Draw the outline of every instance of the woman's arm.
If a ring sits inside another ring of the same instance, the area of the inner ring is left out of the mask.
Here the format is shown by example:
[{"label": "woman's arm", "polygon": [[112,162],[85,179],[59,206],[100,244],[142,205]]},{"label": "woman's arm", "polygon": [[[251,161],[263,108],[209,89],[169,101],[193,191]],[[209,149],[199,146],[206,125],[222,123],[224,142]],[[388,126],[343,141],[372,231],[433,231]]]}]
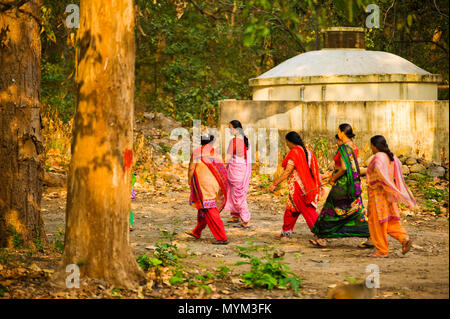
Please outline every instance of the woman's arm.
[{"label": "woman's arm", "polygon": [[332,184],[333,185],[339,178],[345,174],[347,169],[345,164],[343,160],[341,158],[341,166],[336,168],[335,172],[330,179],[330,184]]},{"label": "woman's arm", "polygon": [[273,192],[277,186],[281,183],[286,179],[287,179],[294,169],[294,166],[289,164],[288,164],[285,169],[282,175],[275,181],[270,185],[269,190],[269,191]]},{"label": "woman's arm", "polygon": [[189,164],[188,173],[188,180],[189,186],[192,182],[192,180],[195,169],[197,165],[197,163],[190,162]]}]

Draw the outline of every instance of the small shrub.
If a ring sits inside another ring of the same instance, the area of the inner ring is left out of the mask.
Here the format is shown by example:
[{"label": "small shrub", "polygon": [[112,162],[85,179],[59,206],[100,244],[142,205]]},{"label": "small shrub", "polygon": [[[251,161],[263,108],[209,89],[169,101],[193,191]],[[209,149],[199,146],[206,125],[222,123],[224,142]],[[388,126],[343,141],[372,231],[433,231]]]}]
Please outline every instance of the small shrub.
[{"label": "small shrub", "polygon": [[[273,252],[275,248],[266,245],[254,246],[250,241],[248,247],[236,246],[239,251],[239,256],[249,260],[236,263],[235,265],[240,265],[249,264],[251,267],[250,271],[241,274],[241,277],[246,284],[252,287],[258,287],[268,289],[291,287],[296,293],[302,285],[301,279],[297,275],[290,271],[290,267],[282,262],[283,258]],[[257,251],[259,250],[263,250],[263,257],[257,257],[251,254],[252,251]]]}]

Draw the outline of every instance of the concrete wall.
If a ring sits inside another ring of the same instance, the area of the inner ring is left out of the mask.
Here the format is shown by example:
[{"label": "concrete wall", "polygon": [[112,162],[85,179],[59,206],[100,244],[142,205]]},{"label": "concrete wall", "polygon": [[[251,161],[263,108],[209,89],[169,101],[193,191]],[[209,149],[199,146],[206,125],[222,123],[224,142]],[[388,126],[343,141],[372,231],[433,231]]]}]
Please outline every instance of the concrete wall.
[{"label": "concrete wall", "polygon": [[285,101],[253,101],[225,100],[219,102],[220,114],[220,128],[222,132],[231,120],[237,119],[243,124],[244,128],[275,128],[279,129],[281,151],[285,151],[284,146],[284,136],[286,132],[291,130],[299,132],[307,143],[312,143],[313,139],[319,137],[328,139],[330,143],[335,144],[334,136],[340,123],[350,123],[356,135],[355,141],[361,150],[361,157],[364,161],[370,156],[369,141],[371,136],[379,134],[385,136],[392,151],[397,155],[403,154],[407,155],[415,154],[420,156],[424,155],[426,159],[441,162],[441,151],[448,161],[449,155],[449,101],[420,101],[398,100],[377,101],[311,102]]},{"label": "concrete wall", "polygon": [[[342,83],[307,84],[303,85],[258,86],[253,87],[253,100],[270,100],[301,101],[300,92],[302,87],[304,91],[304,101],[362,101],[407,100],[437,100],[437,83],[350,83],[346,84]],[[322,88],[325,87],[324,100],[322,94]]]}]

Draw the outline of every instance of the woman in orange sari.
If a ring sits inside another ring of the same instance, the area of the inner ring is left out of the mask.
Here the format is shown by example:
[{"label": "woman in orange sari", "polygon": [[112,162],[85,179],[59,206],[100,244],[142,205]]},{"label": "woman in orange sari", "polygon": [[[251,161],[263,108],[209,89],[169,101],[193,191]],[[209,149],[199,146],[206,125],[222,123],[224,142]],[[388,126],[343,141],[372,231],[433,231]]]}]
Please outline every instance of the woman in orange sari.
[{"label": "woman in orange sari", "polygon": [[378,135],[371,138],[371,148],[374,156],[368,166],[367,173],[368,190],[369,194],[368,213],[370,235],[377,251],[369,255],[370,257],[381,258],[387,257],[389,252],[387,234],[398,240],[402,245],[402,253],[405,254],[411,249],[412,242],[407,233],[400,222],[400,213],[398,205],[399,201],[404,203],[415,209],[417,205],[411,192],[407,187],[402,174],[401,163],[397,157],[390,151],[385,139],[382,135]]},{"label": "woman in orange sari", "polygon": [[201,147],[194,150],[189,166],[188,179],[191,189],[190,204],[198,210],[197,219],[197,226],[191,231],[185,233],[195,238],[199,239],[204,228],[208,226],[216,240],[212,244],[228,244],[228,240],[225,231],[224,225],[220,217],[220,212],[225,206],[227,199],[228,184],[227,171],[223,163],[220,155],[215,152],[214,148],[210,145],[214,140],[214,136],[210,135],[201,136]]},{"label": "woman in orange sari", "polygon": [[316,221],[318,216],[316,209],[320,190],[320,177],[318,165],[316,157],[312,150],[305,146],[300,136],[295,132],[289,132],[286,136],[286,143],[290,150],[282,164],[285,169],[284,173],[275,181],[271,185],[269,190],[274,191],[277,186],[287,178],[289,190],[289,198],[284,215],[284,221],[281,234],[278,238],[290,238],[299,215],[302,214],[310,230]]}]

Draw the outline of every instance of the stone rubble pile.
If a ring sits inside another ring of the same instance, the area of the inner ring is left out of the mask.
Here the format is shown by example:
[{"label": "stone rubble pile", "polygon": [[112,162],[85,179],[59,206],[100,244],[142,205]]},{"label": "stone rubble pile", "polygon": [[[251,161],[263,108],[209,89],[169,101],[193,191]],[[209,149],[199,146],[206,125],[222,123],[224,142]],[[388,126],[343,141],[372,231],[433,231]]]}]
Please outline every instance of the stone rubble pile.
[{"label": "stone rubble pile", "polygon": [[[443,163],[434,162],[428,161],[422,158],[418,158],[414,156],[408,156],[400,155],[398,157],[402,164],[402,171],[406,181],[410,184],[415,184],[421,179],[427,177],[435,178],[436,177],[442,179],[449,180],[449,162]],[[371,157],[361,166],[367,167],[373,157]]]}]

